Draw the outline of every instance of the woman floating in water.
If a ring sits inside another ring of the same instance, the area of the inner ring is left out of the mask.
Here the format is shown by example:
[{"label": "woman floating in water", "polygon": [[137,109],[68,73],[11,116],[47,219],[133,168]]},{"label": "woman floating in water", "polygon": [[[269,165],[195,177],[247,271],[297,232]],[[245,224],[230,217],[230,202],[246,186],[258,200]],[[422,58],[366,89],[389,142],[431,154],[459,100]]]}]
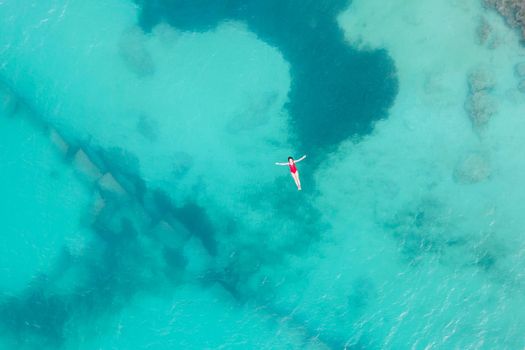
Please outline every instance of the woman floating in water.
[{"label": "woman floating in water", "polygon": [[299,162],[305,159],[307,155],[305,155],[295,161],[292,156],[290,156],[287,163],[281,163],[277,162],[274,164],[279,165],[284,165],[282,166],[288,165],[290,168],[291,174],[296,184],[299,191],[301,190],[301,185],[299,177],[299,173],[296,167],[295,163]]}]

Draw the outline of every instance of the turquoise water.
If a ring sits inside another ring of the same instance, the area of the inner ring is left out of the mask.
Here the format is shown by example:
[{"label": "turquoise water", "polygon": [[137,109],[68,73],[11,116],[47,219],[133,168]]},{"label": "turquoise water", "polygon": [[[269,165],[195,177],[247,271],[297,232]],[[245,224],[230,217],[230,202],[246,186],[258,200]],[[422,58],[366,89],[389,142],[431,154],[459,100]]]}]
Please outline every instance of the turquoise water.
[{"label": "turquoise water", "polygon": [[[0,1],[0,186],[3,229],[0,241],[0,349],[521,349],[525,347],[524,203],[525,95],[517,88],[524,78],[516,69],[525,57],[518,35],[478,0],[414,0],[388,4],[380,0],[324,1],[184,1],[81,0],[23,1]],[[304,189],[298,193],[286,168],[272,165],[306,153],[309,157],[298,165]]]}]

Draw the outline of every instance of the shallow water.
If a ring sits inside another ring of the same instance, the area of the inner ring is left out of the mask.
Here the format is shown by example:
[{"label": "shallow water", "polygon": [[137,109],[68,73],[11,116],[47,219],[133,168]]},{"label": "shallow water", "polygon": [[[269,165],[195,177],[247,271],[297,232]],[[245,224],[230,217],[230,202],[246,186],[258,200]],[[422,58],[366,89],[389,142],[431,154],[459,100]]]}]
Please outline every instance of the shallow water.
[{"label": "shallow water", "polygon": [[[517,349],[525,347],[524,215],[524,94],[519,91],[515,65],[525,61],[525,49],[500,17],[484,8],[478,0],[412,0],[390,5],[379,0],[329,1],[101,1],[0,1],[0,150],[3,232],[0,248],[0,347],[7,349],[165,349],[169,348],[308,349]],[[296,191],[286,169],[272,163],[306,153],[309,157],[299,165],[304,191]]]}]

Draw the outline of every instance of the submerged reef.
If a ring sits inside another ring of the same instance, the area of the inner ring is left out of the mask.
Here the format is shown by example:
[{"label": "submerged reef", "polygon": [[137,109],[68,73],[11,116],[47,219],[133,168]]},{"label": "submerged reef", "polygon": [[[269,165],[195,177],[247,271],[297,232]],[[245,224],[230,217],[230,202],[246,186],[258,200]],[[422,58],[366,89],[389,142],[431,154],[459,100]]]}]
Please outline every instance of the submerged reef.
[{"label": "submerged reef", "polygon": [[[470,269],[475,269],[480,272],[490,273],[493,278],[501,278],[500,272],[497,268],[499,261],[503,261],[508,253],[492,228],[469,231],[465,225],[466,216],[456,212],[447,204],[430,195],[412,203],[408,203],[383,223],[393,234],[403,258],[410,266],[415,266],[433,261],[445,266],[456,268],[463,267]],[[465,159],[470,163],[485,162],[469,154]],[[488,172],[478,170],[478,174],[485,176]],[[473,240],[477,244],[471,244]]]},{"label": "submerged reef", "polygon": [[478,45],[485,46],[492,50],[497,48],[501,44],[501,40],[496,31],[495,32],[490,24],[485,17],[481,17],[478,25],[476,31],[476,40]]},{"label": "submerged reef", "polygon": [[494,88],[494,84],[495,85],[493,76],[487,71],[483,69],[477,69],[473,71],[468,75],[468,83],[470,91],[474,93],[482,91],[489,91]]},{"label": "submerged reef", "polygon": [[482,18],[478,26],[476,31],[478,44],[483,45],[487,42],[489,38],[492,31],[492,28],[488,22],[485,18]]},{"label": "submerged reef", "polygon": [[522,34],[523,40],[525,40],[525,1],[521,0],[485,0],[485,4],[490,7],[493,8],[503,16],[511,27],[520,29]]},{"label": "submerged reef", "polygon": [[471,153],[466,156],[458,162],[454,171],[454,178],[456,182],[463,184],[471,184],[480,182],[486,180],[490,176],[491,170],[490,165],[486,157],[481,154],[477,153]]},{"label": "submerged reef", "polygon": [[472,123],[475,128],[478,128],[486,125],[490,121],[491,117],[495,114],[496,110],[495,102],[487,93],[483,92],[476,92],[469,95],[465,107],[468,113]]},{"label": "submerged reef", "polygon": [[455,229],[453,218],[447,214],[443,203],[430,196],[421,199],[415,203],[411,203],[397,212],[391,217],[385,219],[383,223],[392,234],[399,246],[399,251],[406,262],[411,266],[415,266],[424,261],[426,256],[432,256],[440,258],[445,262],[448,250],[461,248],[465,243]]},{"label": "submerged reef", "polygon": [[494,99],[491,95],[491,92],[494,86],[494,80],[492,75],[486,70],[482,68],[477,68],[468,75],[468,80],[469,92],[465,104],[465,108],[475,129],[485,126],[490,120],[497,110],[496,104]]}]

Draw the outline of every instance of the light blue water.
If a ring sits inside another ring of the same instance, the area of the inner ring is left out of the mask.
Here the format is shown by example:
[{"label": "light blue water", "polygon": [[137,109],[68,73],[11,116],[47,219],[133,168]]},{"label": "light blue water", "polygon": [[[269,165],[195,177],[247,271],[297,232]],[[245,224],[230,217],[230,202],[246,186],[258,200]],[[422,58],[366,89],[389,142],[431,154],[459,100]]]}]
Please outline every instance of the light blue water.
[{"label": "light blue water", "polygon": [[[477,0],[418,0],[386,4],[380,0],[326,1],[186,1],[78,0],[0,1],[0,182],[2,229],[0,240],[0,349],[463,349],[520,349],[525,346],[524,203],[525,96],[516,88],[523,78],[513,69],[525,56],[516,34]],[[298,165],[304,189],[298,193],[286,169],[272,164],[306,153],[309,157]],[[490,30],[483,40],[476,35],[484,22]]]}]

